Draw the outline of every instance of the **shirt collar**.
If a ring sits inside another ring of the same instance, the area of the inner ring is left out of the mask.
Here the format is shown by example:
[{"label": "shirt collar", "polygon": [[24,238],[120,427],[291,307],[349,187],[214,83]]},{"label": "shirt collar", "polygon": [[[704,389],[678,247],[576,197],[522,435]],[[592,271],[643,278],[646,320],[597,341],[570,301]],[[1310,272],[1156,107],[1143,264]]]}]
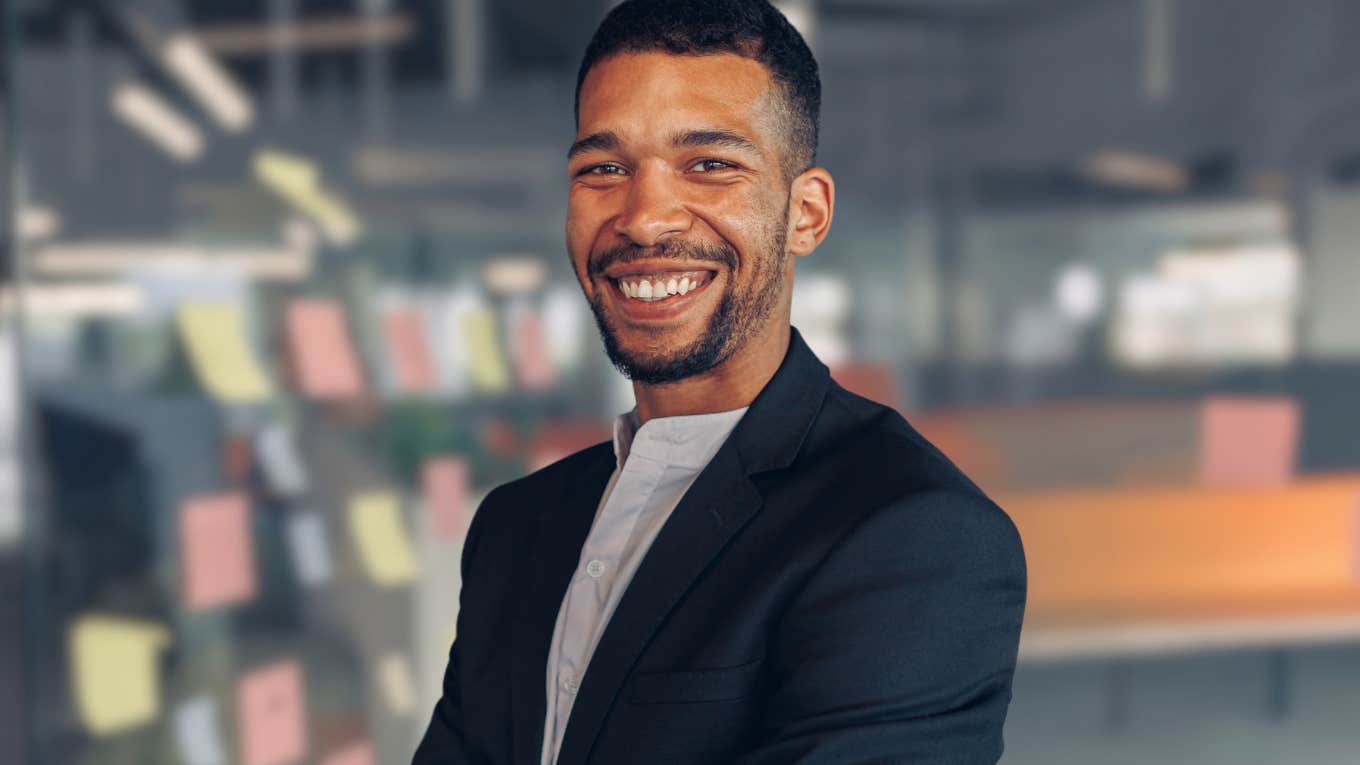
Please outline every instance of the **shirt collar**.
[{"label": "shirt collar", "polygon": [[614,452],[619,466],[624,465],[629,455],[635,453],[650,459],[681,467],[700,469],[706,466],[741,419],[749,407],[720,412],[655,418],[640,426],[635,408],[614,418]]}]

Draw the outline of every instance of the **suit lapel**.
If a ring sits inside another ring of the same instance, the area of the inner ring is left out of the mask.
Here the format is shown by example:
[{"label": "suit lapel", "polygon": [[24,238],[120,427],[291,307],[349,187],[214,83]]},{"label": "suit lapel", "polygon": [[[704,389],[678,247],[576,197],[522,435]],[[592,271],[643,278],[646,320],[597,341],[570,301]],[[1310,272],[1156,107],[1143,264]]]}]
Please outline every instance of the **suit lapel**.
[{"label": "suit lapel", "polygon": [[[556,765],[584,765],[604,720],[643,649],[688,589],[734,536],[760,510],[763,500],[750,477],[756,473],[784,468],[794,460],[831,384],[828,371],[792,328],[789,348],[779,369],[661,528],[619,601],[590,660],[574,703]],[[579,479],[563,506],[542,512],[530,560],[535,564],[528,591],[521,602],[515,628],[512,704],[516,764],[537,765],[540,759],[546,710],[546,664],[556,617],[615,462],[604,444],[605,455]]]},{"label": "suit lapel", "polygon": [[512,691],[511,696],[514,761],[520,765],[538,765],[541,758],[546,710],[546,681],[547,661],[556,618],[594,518],[601,497],[615,466],[615,458],[608,444],[601,444],[599,457],[588,462],[582,473],[569,483],[563,497],[544,497],[545,506],[541,509],[528,560],[531,566],[527,591],[519,601],[512,642]]},{"label": "suit lapel", "polygon": [[665,522],[625,590],[591,658],[574,704],[556,765],[583,765],[606,714],[638,657],[671,610],[725,544],[758,510],[762,499],[743,470],[736,451],[729,444],[721,448]]}]

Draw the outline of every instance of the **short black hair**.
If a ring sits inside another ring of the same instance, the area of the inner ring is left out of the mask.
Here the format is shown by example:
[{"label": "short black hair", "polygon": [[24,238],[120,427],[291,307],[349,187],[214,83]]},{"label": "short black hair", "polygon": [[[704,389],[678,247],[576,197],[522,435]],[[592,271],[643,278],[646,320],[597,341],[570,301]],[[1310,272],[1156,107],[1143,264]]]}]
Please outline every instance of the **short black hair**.
[{"label": "short black hair", "polygon": [[734,53],[764,64],[782,93],[787,109],[786,128],[787,138],[783,168],[790,180],[815,164],[819,130],[820,82],[817,63],[802,36],[768,0],[627,0],[610,11],[596,31],[585,52],[577,77],[574,115],[579,126],[580,91],[587,74],[599,61],[619,53],[666,52],[677,55],[696,55]]}]

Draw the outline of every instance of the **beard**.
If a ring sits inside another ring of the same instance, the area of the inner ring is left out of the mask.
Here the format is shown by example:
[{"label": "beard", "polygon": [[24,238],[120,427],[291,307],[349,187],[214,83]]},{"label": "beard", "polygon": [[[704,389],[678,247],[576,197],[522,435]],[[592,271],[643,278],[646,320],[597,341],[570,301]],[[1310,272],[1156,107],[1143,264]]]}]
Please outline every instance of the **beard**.
[{"label": "beard", "polygon": [[689,261],[721,263],[727,265],[729,275],[717,305],[700,336],[685,346],[665,352],[638,350],[624,347],[606,315],[603,294],[596,294],[590,303],[607,355],[614,366],[630,380],[651,385],[673,383],[706,372],[723,363],[744,346],[772,313],[781,294],[780,287],[788,256],[785,250],[786,236],[782,226],[774,226],[765,238],[763,250],[751,259],[755,269],[744,288],[739,288],[736,278],[738,255],[731,245],[668,240],[649,248],[629,244],[605,252],[588,268],[592,278],[614,264],[654,257],[674,258]]}]

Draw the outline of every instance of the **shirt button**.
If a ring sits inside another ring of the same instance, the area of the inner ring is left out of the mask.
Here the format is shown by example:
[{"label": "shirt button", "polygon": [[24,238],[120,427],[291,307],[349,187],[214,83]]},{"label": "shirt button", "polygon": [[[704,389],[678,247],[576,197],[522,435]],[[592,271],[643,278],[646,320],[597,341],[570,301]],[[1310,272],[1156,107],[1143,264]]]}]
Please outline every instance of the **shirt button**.
[{"label": "shirt button", "polygon": [[587,565],[586,570],[589,576],[596,578],[600,577],[604,572],[606,567],[604,563],[597,559],[593,559]]}]

